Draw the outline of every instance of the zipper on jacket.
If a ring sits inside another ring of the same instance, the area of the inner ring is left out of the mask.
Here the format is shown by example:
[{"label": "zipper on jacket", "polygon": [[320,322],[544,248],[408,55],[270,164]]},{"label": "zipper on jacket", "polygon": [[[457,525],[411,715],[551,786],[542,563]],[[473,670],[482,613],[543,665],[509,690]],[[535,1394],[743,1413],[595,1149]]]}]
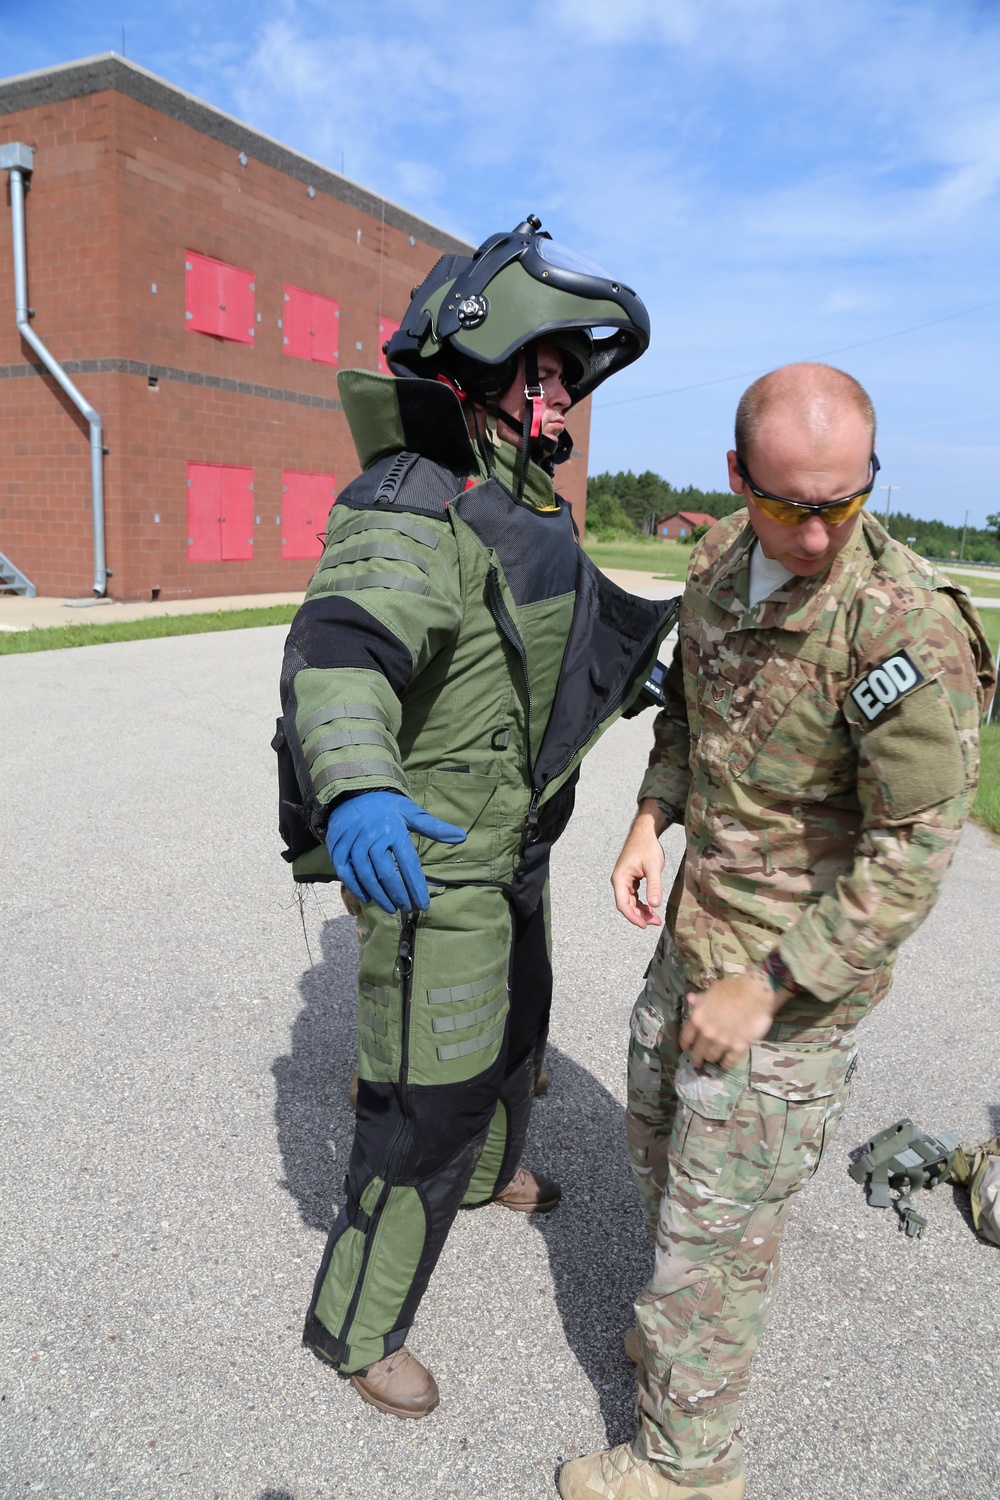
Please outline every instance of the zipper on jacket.
[{"label": "zipper on jacket", "polygon": [[535,777],[535,768],[531,742],[531,701],[530,682],[526,649],[507,608],[500,588],[497,568],[490,566],[487,576],[487,592],[490,609],[502,633],[517,654],[521,663],[526,692],[527,708],[526,740],[527,756],[531,780],[532,794],[529,810],[529,823],[534,827],[538,820],[538,806],[542,789],[537,784]]}]

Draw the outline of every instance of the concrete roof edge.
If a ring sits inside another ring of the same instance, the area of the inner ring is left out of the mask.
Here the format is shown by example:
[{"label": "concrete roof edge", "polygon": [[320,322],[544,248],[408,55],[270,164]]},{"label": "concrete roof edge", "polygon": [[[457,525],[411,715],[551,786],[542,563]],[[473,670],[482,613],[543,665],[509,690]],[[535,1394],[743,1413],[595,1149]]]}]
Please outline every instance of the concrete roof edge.
[{"label": "concrete roof edge", "polygon": [[115,53],[109,52],[0,80],[0,115],[109,90],[120,92],[221,142],[344,202],[378,219],[384,214],[387,223],[446,252],[469,254],[474,247],[390,200],[385,199],[349,179]]}]

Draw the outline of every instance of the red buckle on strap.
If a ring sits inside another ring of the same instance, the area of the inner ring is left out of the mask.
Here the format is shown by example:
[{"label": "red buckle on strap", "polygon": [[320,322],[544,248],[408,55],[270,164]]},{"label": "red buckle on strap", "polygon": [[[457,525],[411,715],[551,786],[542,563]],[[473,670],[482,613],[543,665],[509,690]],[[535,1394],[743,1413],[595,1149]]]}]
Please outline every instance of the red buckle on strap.
[{"label": "red buckle on strap", "polygon": [[461,403],[465,403],[468,398],[465,392],[443,373],[437,373],[436,380],[451,389]]},{"label": "red buckle on strap", "polygon": [[530,438],[535,439],[540,436],[542,428],[544,397],[541,385],[529,386],[525,385],[525,397],[532,403],[532,419],[530,431]]}]

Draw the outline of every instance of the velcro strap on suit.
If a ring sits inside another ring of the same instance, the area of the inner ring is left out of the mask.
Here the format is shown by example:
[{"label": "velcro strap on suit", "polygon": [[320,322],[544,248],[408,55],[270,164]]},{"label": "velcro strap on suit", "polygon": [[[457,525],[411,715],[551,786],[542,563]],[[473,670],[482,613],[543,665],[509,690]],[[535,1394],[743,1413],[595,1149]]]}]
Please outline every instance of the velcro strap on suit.
[{"label": "velcro strap on suit", "polygon": [[379,705],[370,703],[348,703],[344,702],[330,705],[308,717],[298,728],[300,740],[304,741],[315,729],[341,718],[354,719],[375,720],[389,728],[387,714]]}]

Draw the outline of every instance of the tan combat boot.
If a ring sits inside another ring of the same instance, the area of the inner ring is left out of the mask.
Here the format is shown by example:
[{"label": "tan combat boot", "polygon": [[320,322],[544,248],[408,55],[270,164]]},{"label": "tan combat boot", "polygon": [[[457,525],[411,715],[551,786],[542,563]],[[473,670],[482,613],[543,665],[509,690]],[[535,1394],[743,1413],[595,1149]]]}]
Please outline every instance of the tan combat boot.
[{"label": "tan combat boot", "polygon": [[383,1412],[402,1418],[420,1418],[430,1413],[439,1404],[439,1391],[433,1376],[404,1346],[396,1352],[369,1366],[366,1372],[351,1375],[351,1383],[363,1399]]},{"label": "tan combat boot", "polygon": [[743,1474],[723,1483],[700,1488],[670,1478],[657,1465],[637,1458],[628,1443],[615,1448],[580,1458],[563,1465],[559,1474],[559,1492],[564,1500],[745,1500],[745,1478]]},{"label": "tan combat boot", "polygon": [[561,1188],[558,1183],[542,1174],[533,1173],[527,1169],[519,1168],[509,1183],[491,1200],[515,1211],[544,1213],[552,1211],[561,1200]]}]

